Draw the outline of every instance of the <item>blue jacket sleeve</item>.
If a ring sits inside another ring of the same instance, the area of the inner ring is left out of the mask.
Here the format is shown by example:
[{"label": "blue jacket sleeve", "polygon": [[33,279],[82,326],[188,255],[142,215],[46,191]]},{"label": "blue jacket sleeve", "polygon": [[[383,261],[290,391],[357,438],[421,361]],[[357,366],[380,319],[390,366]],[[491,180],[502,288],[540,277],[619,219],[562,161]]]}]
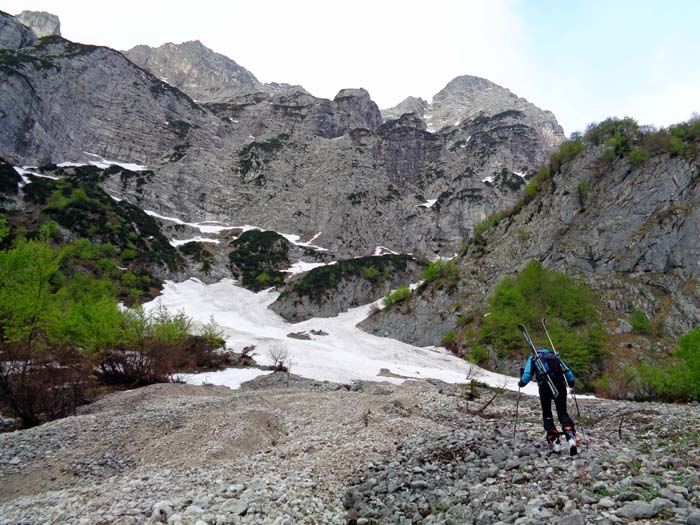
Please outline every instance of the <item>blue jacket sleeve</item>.
[{"label": "blue jacket sleeve", "polygon": [[566,363],[562,360],[561,361],[562,365],[564,369],[566,380],[569,385],[570,385],[575,381],[575,377],[573,373]]},{"label": "blue jacket sleeve", "polygon": [[532,356],[530,356],[527,361],[524,370],[523,374],[521,378],[522,383],[525,385],[530,382],[534,374],[533,365],[534,365]]}]

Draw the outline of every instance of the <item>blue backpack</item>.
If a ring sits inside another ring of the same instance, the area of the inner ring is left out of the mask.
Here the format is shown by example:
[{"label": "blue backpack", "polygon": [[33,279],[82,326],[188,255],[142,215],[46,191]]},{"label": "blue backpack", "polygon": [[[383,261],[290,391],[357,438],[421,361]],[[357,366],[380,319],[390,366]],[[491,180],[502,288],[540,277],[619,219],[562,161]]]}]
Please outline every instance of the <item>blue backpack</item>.
[{"label": "blue backpack", "polygon": [[[538,354],[549,376],[553,378],[558,378],[564,375],[565,372],[560,359],[555,353],[547,351],[543,351],[539,350]],[[545,378],[543,377],[539,378],[541,374],[538,370],[537,377],[538,381]]]}]

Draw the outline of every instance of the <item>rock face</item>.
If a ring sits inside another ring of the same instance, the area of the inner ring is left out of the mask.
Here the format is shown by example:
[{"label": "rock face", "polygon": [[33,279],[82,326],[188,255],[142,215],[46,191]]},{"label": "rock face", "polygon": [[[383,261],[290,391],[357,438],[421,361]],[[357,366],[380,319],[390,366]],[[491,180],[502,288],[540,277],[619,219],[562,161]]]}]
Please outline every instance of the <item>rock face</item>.
[{"label": "rock face", "polygon": [[61,37],[59,18],[55,15],[46,12],[34,11],[24,11],[15,17],[22,24],[30,28],[36,37],[39,38],[56,35]]},{"label": "rock face", "polygon": [[454,328],[457,315],[463,306],[484,304],[485,296],[501,278],[519,271],[534,258],[561,272],[583,277],[613,313],[611,320],[637,310],[661,320],[668,333],[676,337],[700,323],[700,292],[696,286],[687,286],[700,277],[700,249],[696,241],[700,226],[700,167],[696,159],[657,154],[636,167],[624,158],[619,158],[608,164],[600,163],[601,148],[594,148],[583,153],[553,178],[554,191],[547,192],[489,232],[485,246],[474,246],[460,261],[462,276],[458,291],[449,295],[428,287],[423,295],[416,295],[404,311],[397,309],[375,315],[361,325],[368,331],[420,344],[435,344],[445,331]]},{"label": "rock face", "polygon": [[[234,63],[195,43],[174,48],[172,61],[157,51],[138,48],[152,69],[161,63],[181,73],[181,86],[229,79],[225,94],[206,87],[206,93],[220,101],[200,104],[113,50],[71,43],[57,36],[46,37],[29,46],[21,41],[22,24],[3,14],[1,38],[13,43],[1,51],[0,79],[0,154],[16,165],[95,160],[87,153],[115,160],[148,165],[156,175],[144,184],[112,178],[103,182],[108,192],[142,207],[191,222],[215,219],[227,224],[248,224],[304,237],[318,235],[317,244],[337,252],[342,257],[373,254],[377,247],[429,256],[454,254],[477,222],[515,201],[527,178],[549,157],[555,142],[564,138],[554,120],[554,139],[541,131],[548,114],[512,95],[515,107],[493,114],[471,115],[480,99],[476,94],[463,104],[466,114],[459,124],[431,134],[420,116],[408,115],[383,123],[379,109],[364,89],[344,89],[332,100],[316,98],[300,88],[282,85],[254,86],[255,78]],[[468,90],[451,89],[441,99],[456,107],[459,92],[470,97]],[[226,70],[217,77],[211,72],[219,63]],[[199,69],[196,51],[206,58]],[[490,106],[494,112],[507,104]]]},{"label": "rock face", "polygon": [[[75,44],[55,35],[38,40],[34,45],[17,50],[1,49],[3,62],[0,66],[0,97],[3,117],[0,121],[0,152],[11,162],[41,164],[71,160],[92,159],[86,152],[112,158],[152,163],[169,156],[190,134],[189,140],[196,143],[197,129],[212,123],[211,117],[184,94],[162,82],[127,60],[122,54],[107,48]],[[0,15],[7,32],[13,33],[19,24],[10,17]],[[200,140],[214,147],[212,133],[208,131]]]},{"label": "rock face", "polygon": [[253,74],[226,56],[216,53],[203,45],[199,40],[179,44],[167,43],[157,48],[141,45],[124,52],[128,59],[152,73],[163,81],[179,89],[197,101],[208,102],[225,100],[243,92],[255,91],[262,85]]}]

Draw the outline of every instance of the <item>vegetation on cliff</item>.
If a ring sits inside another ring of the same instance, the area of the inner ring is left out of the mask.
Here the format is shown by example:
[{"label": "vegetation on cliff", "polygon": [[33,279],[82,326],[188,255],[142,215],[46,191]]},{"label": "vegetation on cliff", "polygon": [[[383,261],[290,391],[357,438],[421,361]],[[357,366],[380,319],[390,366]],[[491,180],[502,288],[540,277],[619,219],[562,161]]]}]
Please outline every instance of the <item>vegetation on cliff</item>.
[{"label": "vegetation on cliff", "polygon": [[[549,160],[526,185],[525,192],[512,207],[496,212],[474,226],[472,237],[462,246],[461,255],[465,254],[471,246],[476,246],[477,250],[486,243],[484,236],[485,232],[518,213],[527,204],[532,201],[543,191],[551,191],[554,187],[553,177],[565,169],[583,152],[592,148],[601,148],[599,160],[605,164],[620,158],[626,159],[632,168],[636,168],[651,158],[663,154],[697,159],[700,155],[700,117],[695,117],[687,121],[664,128],[639,125],[633,118],[610,118],[600,123],[589,125],[584,133],[573,133],[571,139],[563,142]],[[588,182],[583,180],[578,189],[581,206],[585,206],[589,190]]]},{"label": "vegetation on cliff", "polygon": [[315,268],[296,281],[291,291],[286,293],[294,293],[301,296],[307,296],[314,300],[322,297],[329,291],[335,290],[342,280],[352,278],[360,278],[368,280],[373,284],[378,284],[389,280],[395,273],[408,271],[410,264],[418,262],[410,255],[398,255],[389,254],[381,256],[371,256],[339,261],[335,264]]},{"label": "vegetation on cliff", "polygon": [[239,278],[243,286],[252,290],[257,291],[273,286],[281,285],[284,281],[284,273],[279,270],[289,267],[290,263],[288,258],[289,242],[281,235],[273,231],[250,230],[242,234],[230,243],[232,250],[229,254],[230,267],[233,274]]}]

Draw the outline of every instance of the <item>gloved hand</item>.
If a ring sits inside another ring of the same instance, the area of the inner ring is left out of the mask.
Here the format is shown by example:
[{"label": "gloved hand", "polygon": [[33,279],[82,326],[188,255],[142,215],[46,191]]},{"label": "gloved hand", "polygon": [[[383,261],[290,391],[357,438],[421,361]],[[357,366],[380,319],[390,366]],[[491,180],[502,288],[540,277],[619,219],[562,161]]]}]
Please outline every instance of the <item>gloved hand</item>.
[{"label": "gloved hand", "polygon": [[519,388],[523,388],[525,385],[526,384],[521,381],[523,380],[519,380],[518,385]]},{"label": "gloved hand", "polygon": [[574,387],[575,381],[571,380],[568,384],[569,387],[573,389]]}]

